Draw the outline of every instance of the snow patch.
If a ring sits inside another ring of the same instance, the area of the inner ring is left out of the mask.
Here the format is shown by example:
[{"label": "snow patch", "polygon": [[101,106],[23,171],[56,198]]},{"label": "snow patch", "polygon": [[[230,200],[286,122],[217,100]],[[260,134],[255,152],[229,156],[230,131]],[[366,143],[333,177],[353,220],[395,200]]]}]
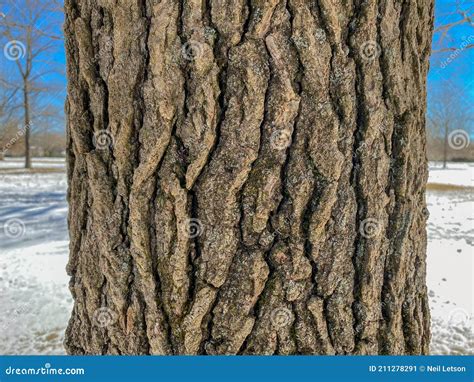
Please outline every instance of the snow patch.
[{"label": "snow patch", "polygon": [[[0,260],[0,305],[2,309],[0,317],[0,354],[64,354],[62,343],[65,329],[72,307],[72,301],[68,288],[69,279],[65,271],[68,253],[66,186],[66,177],[64,173],[45,174],[5,174],[0,171]],[[473,219],[474,201],[470,189],[462,190],[427,192],[427,204],[430,215],[428,222],[428,274],[427,278],[432,319],[432,337],[431,350],[433,354],[473,354],[472,326],[473,322],[473,287],[472,283],[473,267],[474,221]],[[430,182],[468,186],[472,186],[473,164],[449,164],[447,171],[431,165]],[[12,238],[5,234],[5,223],[15,218],[24,223],[24,232],[20,238]],[[0,167],[6,164],[0,161]]]},{"label": "snow patch", "polygon": [[438,162],[429,162],[429,176],[428,183],[434,183],[439,184],[460,186],[469,187],[474,187],[474,163],[448,163],[446,169],[443,168],[443,164]]}]

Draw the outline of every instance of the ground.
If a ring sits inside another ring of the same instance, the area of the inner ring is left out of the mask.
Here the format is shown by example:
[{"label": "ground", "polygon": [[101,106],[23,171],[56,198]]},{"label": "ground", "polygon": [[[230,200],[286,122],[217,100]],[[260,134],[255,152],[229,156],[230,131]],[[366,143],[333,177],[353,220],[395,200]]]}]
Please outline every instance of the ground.
[{"label": "ground", "polygon": [[[62,346],[63,334],[72,306],[65,269],[68,251],[66,185],[65,165],[63,159],[34,159],[34,171],[21,170],[21,160],[8,159],[0,162],[0,304],[0,354],[65,354]],[[428,284],[432,317],[432,354],[474,354],[474,341],[472,336],[473,316],[473,293],[474,197],[474,164],[458,163],[449,164],[447,169],[442,169],[440,164],[431,163],[427,200],[429,213],[428,228]]]}]

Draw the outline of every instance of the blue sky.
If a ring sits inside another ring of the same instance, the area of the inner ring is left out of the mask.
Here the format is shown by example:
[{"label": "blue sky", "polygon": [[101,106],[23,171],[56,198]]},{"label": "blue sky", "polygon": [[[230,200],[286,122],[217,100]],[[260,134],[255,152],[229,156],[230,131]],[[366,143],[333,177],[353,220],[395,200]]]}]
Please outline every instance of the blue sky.
[{"label": "blue sky", "polygon": [[[474,48],[468,49],[461,49],[467,44],[474,44],[474,27],[466,23],[455,26],[451,29],[440,45],[440,33],[435,33],[433,40],[433,51],[428,79],[429,90],[446,89],[452,88],[459,95],[458,100],[461,105],[472,110],[474,103],[474,72],[472,69],[474,61]],[[474,5],[474,1],[438,0],[435,5],[435,29],[442,25],[447,25],[463,19],[456,11],[458,8],[462,11],[469,11],[473,16]],[[438,50],[449,47],[457,47],[458,51],[437,52]]]},{"label": "blue sky", "polygon": [[[43,49],[33,61],[30,77],[34,87],[48,88],[48,92],[38,92],[33,95],[31,116],[32,118],[33,130],[40,124],[56,130],[64,130],[64,102],[66,94],[65,63],[64,45],[62,38],[62,26],[64,18],[61,3],[51,3],[41,0],[0,0],[0,46],[3,51],[0,59],[2,88],[12,89],[19,86],[22,82],[18,64],[24,69],[26,64],[26,33],[24,27],[17,27],[31,24],[30,20],[35,19],[32,35],[36,42],[33,46],[33,51],[39,48]],[[21,90],[16,94],[15,105],[21,104],[22,98]],[[39,111],[52,107],[50,105],[54,106],[52,110],[48,110],[48,114],[56,117],[47,117]],[[19,109],[16,116],[22,121],[22,117]],[[35,2],[39,3],[32,7],[26,6]],[[9,27],[10,23],[15,23],[15,27]],[[37,119],[42,114],[42,122]],[[9,35],[4,35],[7,31]]]},{"label": "blue sky", "polygon": [[[438,53],[434,53],[431,58],[430,71],[428,77],[428,84],[429,90],[452,89],[458,94],[457,98],[461,106],[473,110],[474,98],[474,72],[471,67],[474,61],[474,48],[468,49]],[[43,103],[49,102],[55,105],[62,114],[66,91],[65,66],[65,56],[63,43],[59,40],[53,51],[44,54],[34,69],[38,73],[54,68],[56,72],[43,75],[42,80],[47,83],[54,83],[56,88],[54,92],[44,97]],[[457,7],[462,10],[474,9],[474,1],[460,0],[437,0],[435,8],[435,27],[458,21],[460,16],[454,12]],[[434,52],[441,47],[454,47],[458,48],[469,42],[474,44],[474,27],[464,24],[451,29],[448,37],[443,40],[443,45],[439,45],[439,34],[434,36],[433,45]],[[54,12],[43,18],[37,24],[37,29],[48,28],[58,35],[62,34],[63,15],[59,12]],[[21,0],[8,0],[1,2],[2,6],[1,12],[7,16],[14,17],[22,13]],[[55,128],[60,130],[64,128],[63,120],[55,121]],[[14,76],[14,69],[8,73]],[[15,62],[6,62],[11,66]],[[2,41],[3,47],[6,41]]]}]

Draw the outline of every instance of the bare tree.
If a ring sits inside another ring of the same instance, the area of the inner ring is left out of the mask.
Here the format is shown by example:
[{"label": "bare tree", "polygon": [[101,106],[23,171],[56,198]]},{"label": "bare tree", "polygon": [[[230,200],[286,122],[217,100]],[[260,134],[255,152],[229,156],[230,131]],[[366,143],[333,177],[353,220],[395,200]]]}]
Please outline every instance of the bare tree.
[{"label": "bare tree", "polygon": [[0,77],[0,160],[4,159],[5,152],[8,150],[8,146],[12,144],[13,134],[17,127],[18,122],[14,115],[17,108],[15,105],[14,100],[18,89],[12,89],[7,87],[3,77]]},{"label": "bare tree", "polygon": [[0,122],[0,160],[4,160],[6,152],[17,142],[20,137],[18,134],[18,124],[16,120],[12,119],[5,119]]},{"label": "bare tree", "polygon": [[4,39],[3,50],[4,55],[3,60],[15,62],[19,76],[18,81],[15,77],[4,81],[9,88],[16,88],[20,89],[24,123],[23,127],[25,146],[25,168],[31,168],[30,144],[31,138],[32,106],[33,98],[50,90],[50,86],[42,80],[44,75],[54,70],[45,60],[58,46],[61,36],[57,34],[55,24],[46,22],[54,15],[61,11],[61,6],[56,0],[25,0],[19,1],[2,1],[2,13],[0,17],[0,34]]},{"label": "bare tree", "polygon": [[447,163],[449,159],[449,154],[461,150],[468,148],[470,140],[469,127],[473,120],[473,115],[469,105],[463,102],[464,95],[463,90],[448,82],[444,82],[443,84],[435,89],[430,89],[427,115],[429,132],[434,141],[435,146],[438,140],[442,142],[442,154],[443,168],[447,168]]},{"label": "bare tree", "polygon": [[[470,49],[474,47],[474,5],[472,1],[464,1],[456,0],[449,12],[438,15],[437,19],[441,20],[440,24],[434,27],[435,40],[435,44],[433,49],[433,53],[438,53],[455,52],[461,50]],[[457,28],[467,26],[472,28],[472,34],[466,37],[465,41],[460,42],[453,39],[453,33]]]}]

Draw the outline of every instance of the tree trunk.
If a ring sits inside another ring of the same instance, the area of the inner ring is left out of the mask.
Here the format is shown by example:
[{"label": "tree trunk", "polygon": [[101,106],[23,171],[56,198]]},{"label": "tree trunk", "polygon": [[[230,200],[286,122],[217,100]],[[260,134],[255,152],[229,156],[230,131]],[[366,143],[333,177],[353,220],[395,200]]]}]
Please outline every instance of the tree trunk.
[{"label": "tree trunk", "polygon": [[443,157],[443,168],[446,169],[447,167],[447,156],[448,150],[449,132],[449,128],[447,123],[445,123],[444,134],[444,138]]},{"label": "tree trunk", "polygon": [[428,177],[425,144],[425,91],[433,18],[433,1],[395,2],[380,0],[345,2],[290,0],[77,1],[66,0],[66,47],[68,59],[68,149],[70,256],[68,267],[75,304],[66,334],[65,346],[70,354],[423,354],[429,352],[430,322],[426,282],[425,184]]},{"label": "tree trunk", "polygon": [[29,92],[28,83],[25,79],[23,88],[24,114],[24,121],[25,125],[24,129],[25,139],[25,168],[29,170],[32,166],[31,164],[30,145],[30,131],[31,133],[30,124],[30,113],[29,96]]}]

